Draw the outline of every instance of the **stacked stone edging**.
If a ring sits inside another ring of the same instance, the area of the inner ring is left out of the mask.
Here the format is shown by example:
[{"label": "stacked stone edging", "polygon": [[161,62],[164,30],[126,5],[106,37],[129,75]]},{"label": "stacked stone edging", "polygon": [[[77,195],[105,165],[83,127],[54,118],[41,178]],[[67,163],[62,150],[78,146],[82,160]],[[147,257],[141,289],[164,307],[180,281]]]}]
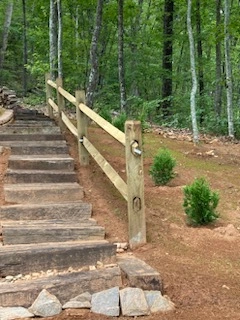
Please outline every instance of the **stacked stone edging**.
[{"label": "stacked stone edging", "polygon": [[167,296],[162,296],[161,291],[143,291],[142,289],[129,287],[122,289],[118,287],[112,287],[112,288],[91,294],[89,292],[85,292],[73,298],[72,298],[63,305],[61,303],[57,297],[49,292],[45,289],[42,290],[29,308],[19,307],[9,308],[0,308],[0,320],[6,320],[20,318],[32,318],[36,316],[43,318],[58,315],[65,309],[89,309],[91,312],[104,315],[117,317],[121,315],[134,317],[150,315],[151,313],[160,312],[167,312],[175,309],[174,305]]}]

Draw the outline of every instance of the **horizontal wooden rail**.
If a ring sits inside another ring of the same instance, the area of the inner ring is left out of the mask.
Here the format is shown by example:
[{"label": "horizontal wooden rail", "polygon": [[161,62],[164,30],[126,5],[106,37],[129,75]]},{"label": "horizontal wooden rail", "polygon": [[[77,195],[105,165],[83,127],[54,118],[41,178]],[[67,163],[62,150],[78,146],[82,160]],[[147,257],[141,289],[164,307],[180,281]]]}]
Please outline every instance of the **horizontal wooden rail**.
[{"label": "horizontal wooden rail", "polygon": [[47,81],[47,84],[56,89],[57,89],[57,84],[51,80],[49,78]]},{"label": "horizontal wooden rail", "polygon": [[58,112],[58,106],[50,97],[48,100],[49,105],[54,109],[54,111]]},{"label": "horizontal wooden rail", "polygon": [[85,114],[92,120],[101,127],[108,133],[118,141],[125,146],[125,134],[107,121],[103,118],[97,114],[91,109],[84,104],[80,102],[79,106],[80,110]]},{"label": "horizontal wooden rail", "polygon": [[64,123],[70,131],[75,137],[78,137],[78,131],[77,129],[68,118],[66,114],[62,111],[61,113],[62,119]]},{"label": "horizontal wooden rail", "polygon": [[76,98],[61,87],[58,87],[58,92],[65,98],[70,102],[73,104],[77,103],[76,102]]},{"label": "horizontal wooden rail", "polygon": [[98,164],[107,176],[122,195],[125,199],[126,200],[128,200],[127,189],[127,185],[124,181],[115,170],[108,162],[92,144],[86,137],[83,137],[83,145]]}]

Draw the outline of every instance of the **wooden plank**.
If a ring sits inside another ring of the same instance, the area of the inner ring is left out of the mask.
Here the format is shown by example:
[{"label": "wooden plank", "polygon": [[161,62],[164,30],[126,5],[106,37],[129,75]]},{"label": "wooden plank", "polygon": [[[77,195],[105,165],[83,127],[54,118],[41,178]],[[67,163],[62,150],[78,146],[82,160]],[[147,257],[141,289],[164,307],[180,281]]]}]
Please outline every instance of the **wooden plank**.
[{"label": "wooden plank", "polygon": [[76,98],[61,87],[58,87],[58,92],[65,98],[70,102],[73,104],[77,103],[76,102]]},{"label": "wooden plank", "polygon": [[125,279],[127,283],[123,284],[130,287],[135,287],[140,288],[143,290],[154,290],[163,292],[163,283],[160,277],[159,272],[154,269],[143,261],[133,256],[123,254],[118,256],[117,259],[118,264],[123,273]]},{"label": "wooden plank", "polygon": [[33,272],[37,272],[51,270],[55,269],[59,271],[67,270],[70,267],[78,269],[85,266],[91,265],[95,265],[97,261],[101,261],[105,263],[110,263],[115,262],[116,245],[108,243],[104,240],[91,241],[81,241],[75,242],[75,241],[59,243],[50,243],[36,244],[26,244],[10,246],[4,246],[0,248],[0,276],[4,277],[8,275],[26,274]]},{"label": "wooden plank", "polygon": [[[127,121],[125,124],[126,146],[125,150],[126,152],[126,169],[127,175],[128,197],[128,221],[129,239],[130,247],[133,248],[146,243],[146,227],[145,214],[144,191],[144,178],[142,149],[141,126],[141,121]],[[135,152],[137,148],[140,152],[139,153]]]},{"label": "wooden plank", "polygon": [[121,131],[115,127],[107,121],[97,114],[92,110],[88,107],[82,103],[80,103],[79,106],[80,110],[83,112],[91,119],[95,122],[101,127],[108,133],[118,141],[125,146],[125,134]]},{"label": "wooden plank", "polygon": [[8,205],[2,206],[0,212],[0,221],[5,222],[2,220],[14,220],[18,221],[20,220],[24,221],[33,220],[37,221],[42,220],[50,219],[63,220],[67,220],[74,221],[78,223],[85,221],[91,218],[92,206],[91,204],[80,201],[78,202],[66,203],[44,204]]},{"label": "wooden plank", "polygon": [[67,127],[74,136],[76,137],[78,136],[78,132],[77,129],[68,118],[66,114],[62,111],[61,115],[62,119],[62,120]]},{"label": "wooden plank", "polygon": [[83,139],[83,144],[87,150],[98,164],[100,167],[111,181],[118,190],[126,200],[128,199],[127,192],[127,186],[125,182],[124,181],[115,170],[99,152],[91,143],[85,136]]},{"label": "wooden plank", "polygon": [[48,79],[47,82],[47,84],[56,89],[57,89],[57,84],[53,81],[50,79]]},{"label": "wooden plank", "polygon": [[38,220],[39,225],[37,224],[29,224],[25,222],[20,225],[3,222],[2,228],[2,232],[3,240],[4,245],[25,244],[29,244],[33,243],[37,244],[51,242],[51,243],[71,241],[88,240],[103,240],[105,235],[105,231],[103,227],[91,225],[81,224],[65,224],[60,222],[55,224],[50,222],[47,225],[46,221],[41,224]]},{"label": "wooden plank", "polygon": [[50,97],[48,100],[49,105],[54,109],[54,111],[58,112],[58,106]]}]

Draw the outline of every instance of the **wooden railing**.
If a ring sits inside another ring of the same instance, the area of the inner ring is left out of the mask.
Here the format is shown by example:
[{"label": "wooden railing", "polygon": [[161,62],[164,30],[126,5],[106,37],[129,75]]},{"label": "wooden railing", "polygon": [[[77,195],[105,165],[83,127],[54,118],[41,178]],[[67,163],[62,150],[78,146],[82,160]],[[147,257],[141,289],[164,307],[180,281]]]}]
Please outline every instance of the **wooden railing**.
[{"label": "wooden railing", "polygon": [[[96,113],[91,109],[85,105],[85,95],[84,91],[76,91],[75,96],[63,89],[62,83],[62,79],[58,78],[55,82],[51,80],[49,75],[46,75],[46,97],[48,109],[48,113],[51,118],[54,118],[54,110],[58,117],[59,124],[63,129],[65,125],[77,139],[78,143],[79,159],[81,165],[89,165],[89,156],[91,155],[114,185],[128,203],[128,219],[129,241],[130,247],[133,248],[146,243],[146,228],[145,215],[144,192],[144,180],[143,163],[142,144],[141,123],[138,121],[126,121],[125,126],[125,133],[119,130]],[[124,181],[116,171],[94,146],[88,138],[88,128],[89,118],[93,121],[110,135],[122,144],[125,148],[127,182]],[[65,111],[65,100],[76,106],[76,113],[77,127],[70,121]],[[56,90],[55,99],[53,97],[54,90]]]}]

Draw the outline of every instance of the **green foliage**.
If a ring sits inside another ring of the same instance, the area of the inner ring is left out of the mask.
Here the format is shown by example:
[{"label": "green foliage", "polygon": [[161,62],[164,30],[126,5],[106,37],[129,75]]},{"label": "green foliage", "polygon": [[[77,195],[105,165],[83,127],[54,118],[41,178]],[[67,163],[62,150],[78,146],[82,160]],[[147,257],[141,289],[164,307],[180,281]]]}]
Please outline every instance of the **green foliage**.
[{"label": "green foliage", "polygon": [[214,221],[218,218],[218,214],[216,212],[216,208],[218,204],[219,200],[219,196],[217,192],[212,192],[206,180],[202,177],[203,178],[197,178],[191,185],[187,185],[184,189],[184,201],[183,206],[188,217],[189,222],[194,225],[205,225],[210,223]]},{"label": "green foliage", "polygon": [[98,112],[99,115],[103,118],[110,123],[112,123],[112,119],[111,112],[108,108],[105,107],[105,108],[100,109]]},{"label": "green foliage", "polygon": [[113,121],[113,125],[123,132],[125,132],[125,123],[127,119],[127,117],[126,113],[121,113],[120,115],[116,117]]},{"label": "green foliage", "polygon": [[154,157],[154,161],[151,167],[149,172],[152,177],[153,180],[156,185],[166,185],[169,181],[175,177],[175,174],[173,170],[176,165],[176,161],[172,156],[169,150],[165,148],[163,149],[159,149],[158,154]]}]

